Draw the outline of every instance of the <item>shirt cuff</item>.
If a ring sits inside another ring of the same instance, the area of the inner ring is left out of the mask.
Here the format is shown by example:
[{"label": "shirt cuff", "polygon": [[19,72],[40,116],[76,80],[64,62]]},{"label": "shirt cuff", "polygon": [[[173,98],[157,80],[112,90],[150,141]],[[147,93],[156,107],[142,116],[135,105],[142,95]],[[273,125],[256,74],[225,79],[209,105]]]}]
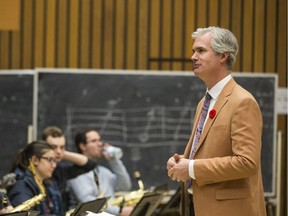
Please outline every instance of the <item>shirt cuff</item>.
[{"label": "shirt cuff", "polygon": [[189,173],[189,176],[193,179],[195,179],[194,168],[194,160],[190,160],[189,163],[189,171],[188,169]]}]

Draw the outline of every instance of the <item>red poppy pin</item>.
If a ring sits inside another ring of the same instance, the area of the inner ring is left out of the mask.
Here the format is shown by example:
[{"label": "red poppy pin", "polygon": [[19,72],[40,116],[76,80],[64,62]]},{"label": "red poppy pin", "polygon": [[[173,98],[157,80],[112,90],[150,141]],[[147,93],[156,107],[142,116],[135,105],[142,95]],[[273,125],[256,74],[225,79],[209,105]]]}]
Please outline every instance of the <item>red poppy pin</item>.
[{"label": "red poppy pin", "polygon": [[216,113],[216,111],[217,110],[213,109],[209,112],[209,118],[211,118],[211,119],[215,117]]}]

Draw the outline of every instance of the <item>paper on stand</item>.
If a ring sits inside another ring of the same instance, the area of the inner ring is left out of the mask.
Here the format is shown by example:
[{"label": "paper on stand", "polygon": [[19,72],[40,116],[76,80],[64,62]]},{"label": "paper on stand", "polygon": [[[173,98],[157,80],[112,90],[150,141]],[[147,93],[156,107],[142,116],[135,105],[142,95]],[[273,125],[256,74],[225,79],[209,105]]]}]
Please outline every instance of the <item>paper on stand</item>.
[{"label": "paper on stand", "polygon": [[94,213],[89,211],[86,211],[87,215],[86,213],[85,216],[116,216],[105,212],[98,213]]}]

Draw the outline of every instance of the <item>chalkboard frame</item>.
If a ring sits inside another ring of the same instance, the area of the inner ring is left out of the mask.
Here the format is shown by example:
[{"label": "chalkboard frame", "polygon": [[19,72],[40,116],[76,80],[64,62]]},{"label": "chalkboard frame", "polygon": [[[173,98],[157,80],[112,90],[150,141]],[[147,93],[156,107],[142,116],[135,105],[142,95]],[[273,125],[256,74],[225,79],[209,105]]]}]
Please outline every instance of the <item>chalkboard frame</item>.
[{"label": "chalkboard frame", "polygon": [[[34,90],[33,86],[34,74],[34,70],[0,70],[0,79],[4,82],[2,79],[5,77],[6,81],[1,86],[1,91],[5,85],[9,85],[5,88],[9,90],[8,95],[2,95],[5,92],[1,92],[1,104],[7,106],[5,109],[1,106],[0,108],[3,115],[0,122],[1,128],[5,128],[6,133],[1,131],[1,143],[2,153],[6,156],[1,158],[1,177],[9,172],[12,167],[12,162],[13,158],[19,149],[25,147],[33,138],[33,100]],[[15,127],[19,128],[16,131]],[[10,81],[7,83],[8,79]],[[8,147],[6,150],[6,145]]]},{"label": "chalkboard frame", "polygon": [[[33,123],[35,130],[35,135],[34,133],[35,138],[37,137],[38,125],[38,98],[37,94],[39,86],[39,75],[47,73],[48,74],[52,73],[53,74],[79,74],[83,75],[88,74],[93,74],[97,75],[101,74],[106,75],[131,75],[166,76],[194,76],[192,72],[178,71],[154,71],[148,70],[150,71],[144,70],[105,70],[83,69],[68,69],[40,68],[36,70],[35,77],[35,86],[34,86],[36,94],[35,93],[34,102]],[[276,167],[276,148],[277,150],[276,133],[277,122],[276,113],[276,95],[278,83],[278,76],[275,74],[263,74],[247,73],[243,73],[233,72],[232,74],[235,79],[238,77],[251,78],[270,78],[274,80],[274,95],[273,118],[273,142],[272,146],[273,150],[272,157],[272,171],[271,191],[265,192],[266,197],[275,197],[275,189]],[[262,167],[262,170],[266,168]]]}]

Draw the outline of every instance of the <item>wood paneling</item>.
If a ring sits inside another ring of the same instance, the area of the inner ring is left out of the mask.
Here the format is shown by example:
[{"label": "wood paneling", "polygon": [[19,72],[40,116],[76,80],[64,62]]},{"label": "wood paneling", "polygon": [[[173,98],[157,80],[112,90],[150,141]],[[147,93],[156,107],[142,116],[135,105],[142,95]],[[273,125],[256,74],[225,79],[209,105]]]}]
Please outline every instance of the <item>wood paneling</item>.
[{"label": "wood paneling", "polygon": [[34,33],[34,22],[35,20],[33,6],[33,0],[24,0],[26,1],[22,1],[23,10],[22,19],[23,24],[22,25],[22,36],[21,40],[22,44],[22,60],[21,64],[23,68],[32,68],[33,66],[33,62],[34,54],[33,56],[34,38],[35,34]]},{"label": "wood paneling", "polygon": [[258,16],[255,16],[255,20],[254,29],[255,27],[254,36],[254,43],[253,47],[254,57],[253,55],[254,62],[253,66],[252,71],[259,72],[263,71],[264,69],[264,54],[263,56],[264,51],[264,47],[265,23],[265,5],[263,0],[256,0],[255,8],[255,12]]},{"label": "wood paneling", "polygon": [[[91,54],[91,67],[93,68],[97,68],[97,69],[102,67],[102,63],[101,63],[103,58],[102,51],[103,49],[101,43],[102,45],[102,36],[101,32],[102,22],[101,23],[103,11],[102,10],[102,0],[96,0],[92,1],[92,7],[91,7],[93,12],[91,17],[92,21],[91,25],[92,31],[91,29],[92,35],[91,41],[90,45],[92,49]],[[121,1],[122,0],[117,0],[117,2]],[[117,37],[116,37],[116,38],[120,39]],[[119,69],[121,68],[120,66]]]},{"label": "wood paneling", "polygon": [[[114,0],[104,0],[102,3],[104,7],[103,8],[103,12],[104,12],[102,21],[103,26],[102,31],[103,31],[103,35],[102,42],[104,46],[103,49],[103,67],[108,69],[112,68],[112,64],[114,56],[113,53],[113,48],[115,43],[114,36],[114,14],[115,16],[114,9]],[[129,27],[131,26],[127,24],[126,26],[125,24],[125,28]],[[134,41],[131,37],[132,41],[131,39],[132,44],[134,44],[133,41]]]},{"label": "wood paneling", "polygon": [[67,61],[68,55],[66,54],[67,50],[68,42],[67,44],[68,32],[68,12],[67,1],[70,1],[68,0],[60,0],[62,1],[57,1],[56,6],[56,39],[55,62],[56,67],[64,68],[68,66]]},{"label": "wood paneling", "polygon": [[58,0],[48,0],[50,1],[46,1],[46,8],[47,12],[45,13],[47,17],[45,19],[45,24],[47,28],[45,32],[46,36],[45,41],[45,67],[56,67],[56,63],[55,59],[56,53],[56,29],[57,31],[56,24],[56,11],[57,13],[56,6],[56,1]]},{"label": "wood paneling", "polygon": [[79,8],[80,4],[79,0],[69,0],[68,8],[69,12],[69,23],[68,27],[69,31],[69,36],[67,39],[69,40],[69,44],[66,55],[68,55],[69,58],[68,65],[69,68],[75,68],[80,67],[78,59],[80,58],[79,55],[80,54],[79,49],[79,13]]},{"label": "wood paneling", "polygon": [[281,87],[287,85],[283,78],[287,78],[286,71],[286,50],[282,48],[286,46],[287,4],[285,0],[166,0],[28,0],[24,0],[20,6],[21,16],[20,30],[9,34],[5,31],[0,32],[1,69],[28,69],[38,67],[72,68],[127,69],[182,70],[192,70],[192,65],[190,61],[192,41],[191,34],[197,27],[211,26],[219,26],[231,29],[239,41],[239,54],[233,71],[240,71],[260,73],[272,72],[279,74]]},{"label": "wood paneling", "polygon": [[34,57],[33,61],[34,67],[43,67],[44,65],[44,58],[45,52],[44,48],[45,36],[45,0],[38,0],[36,1],[35,2],[35,18],[34,25],[35,23],[34,32],[34,40],[35,38],[34,45]]},{"label": "wood paneling", "polygon": [[[126,25],[125,14],[125,0],[117,0],[115,4],[115,14],[116,12],[115,17],[115,44],[114,57],[113,64],[115,69],[122,69],[124,65],[125,58],[124,56],[126,48],[125,43],[126,45],[125,34],[125,27],[127,24]],[[116,60],[117,58],[117,62]]]},{"label": "wood paneling", "polygon": [[[279,87],[287,87],[287,0],[281,0],[27,0],[23,1],[15,0],[4,0],[8,3],[18,2],[10,12],[18,23],[14,31],[4,30],[0,31],[0,69],[31,69],[39,67],[72,68],[117,69],[177,70],[183,70],[192,71],[191,54],[192,41],[191,34],[197,27],[214,26],[229,28],[237,37],[239,44],[239,53],[233,71],[257,73],[274,73],[279,75]],[[278,130],[287,131],[287,124],[283,118],[278,123]],[[283,134],[284,139],[287,143],[287,134]],[[3,23],[8,25],[12,19]],[[5,14],[0,11],[0,17]],[[0,0],[0,10],[1,5],[4,1]]]},{"label": "wood paneling", "polygon": [[172,46],[173,44],[171,43],[173,35],[172,36],[173,26],[173,17],[176,15],[172,13],[173,7],[172,9],[172,4],[173,0],[169,0],[167,1],[163,0],[161,1],[160,12],[160,19],[161,23],[158,30],[160,31],[159,33],[160,41],[159,39],[160,44],[159,51],[160,52],[158,57],[161,71],[162,70],[171,70],[171,64],[172,62],[168,60],[171,56],[172,59],[171,50],[172,52]]},{"label": "wood paneling", "polygon": [[148,41],[148,49],[149,55],[147,56],[151,58],[148,59],[148,65],[147,69],[157,70],[160,69],[157,60],[156,61],[153,59],[158,59],[158,58],[160,54],[160,44],[161,42],[160,37],[160,33],[159,29],[161,28],[162,23],[160,23],[160,10],[161,12],[160,4],[161,0],[149,0],[149,11],[150,9],[149,16],[149,25],[148,29],[149,34]]},{"label": "wood paneling", "polygon": [[10,41],[9,36],[9,32],[1,32],[0,35],[0,56],[1,54],[0,63],[0,67],[3,68],[8,68],[9,66],[9,61],[10,51],[9,47]]},{"label": "wood paneling", "polygon": [[11,30],[16,31],[14,30],[19,30],[20,22],[20,0],[0,0],[0,30]]}]

